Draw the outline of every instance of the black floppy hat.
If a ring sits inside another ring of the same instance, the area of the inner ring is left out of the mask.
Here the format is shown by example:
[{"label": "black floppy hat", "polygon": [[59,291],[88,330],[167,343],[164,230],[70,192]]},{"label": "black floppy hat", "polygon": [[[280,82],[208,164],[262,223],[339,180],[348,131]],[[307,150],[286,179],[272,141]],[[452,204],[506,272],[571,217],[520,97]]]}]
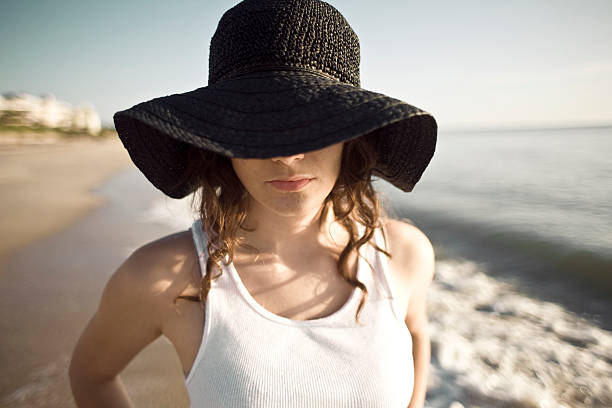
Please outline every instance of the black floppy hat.
[{"label": "black floppy hat", "polygon": [[377,159],[373,174],[386,180],[406,192],[412,191],[434,154],[438,127],[432,115],[403,101],[361,88],[359,74],[360,52],[358,38],[342,15],[334,7],[320,0],[245,0],[229,10],[222,17],[210,44],[208,85],[188,92],[155,98],[114,114],[115,127],[132,160],[153,185],[172,198],[181,198],[192,192],[192,183],[183,177],[189,149],[204,148],[229,157],[246,158],[269,158],[307,152],[370,134],[375,142]]}]

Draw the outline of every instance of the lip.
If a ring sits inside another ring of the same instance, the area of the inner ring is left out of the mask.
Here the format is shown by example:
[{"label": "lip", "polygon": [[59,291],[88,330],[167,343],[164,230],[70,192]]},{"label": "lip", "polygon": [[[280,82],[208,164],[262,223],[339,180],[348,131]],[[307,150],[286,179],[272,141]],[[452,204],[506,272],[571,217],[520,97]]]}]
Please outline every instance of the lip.
[{"label": "lip", "polygon": [[306,178],[303,176],[298,177],[292,177],[288,179],[281,179],[269,181],[267,182],[277,189],[283,191],[289,191],[293,192],[295,191],[299,191],[303,189],[308,185],[309,185],[313,178]]}]

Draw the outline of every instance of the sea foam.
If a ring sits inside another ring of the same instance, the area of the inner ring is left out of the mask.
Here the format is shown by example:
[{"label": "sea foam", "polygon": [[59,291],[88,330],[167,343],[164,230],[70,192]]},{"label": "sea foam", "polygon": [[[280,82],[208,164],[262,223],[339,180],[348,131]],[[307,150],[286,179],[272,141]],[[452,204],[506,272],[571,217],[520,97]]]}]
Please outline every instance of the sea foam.
[{"label": "sea foam", "polygon": [[601,407],[612,406],[612,333],[602,329],[553,303],[530,298],[520,293],[511,285],[488,276],[483,266],[468,260],[437,260],[435,276],[428,294],[428,312],[432,351],[432,360],[427,397],[429,406],[447,408],[454,402],[469,407]]}]

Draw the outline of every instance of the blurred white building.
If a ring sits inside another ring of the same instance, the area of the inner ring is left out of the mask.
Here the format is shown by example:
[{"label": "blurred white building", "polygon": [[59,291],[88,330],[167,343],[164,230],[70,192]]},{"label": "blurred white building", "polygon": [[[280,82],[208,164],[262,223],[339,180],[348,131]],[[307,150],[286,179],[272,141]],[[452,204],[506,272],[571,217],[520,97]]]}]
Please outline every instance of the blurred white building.
[{"label": "blurred white building", "polygon": [[24,125],[28,126],[37,125],[68,130],[83,131],[94,135],[99,133],[101,129],[101,119],[91,104],[73,108],[70,104],[56,99],[54,95],[49,94],[40,96],[32,95],[25,93],[5,93],[0,96],[0,123],[7,125]]}]

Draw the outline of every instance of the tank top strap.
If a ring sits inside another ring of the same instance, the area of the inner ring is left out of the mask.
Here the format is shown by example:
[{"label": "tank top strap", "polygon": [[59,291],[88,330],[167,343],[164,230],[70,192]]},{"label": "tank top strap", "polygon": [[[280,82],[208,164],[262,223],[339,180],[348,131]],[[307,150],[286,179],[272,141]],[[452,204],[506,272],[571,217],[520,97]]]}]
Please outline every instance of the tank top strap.
[{"label": "tank top strap", "polygon": [[[198,219],[193,222],[191,229],[194,242],[200,267],[201,276],[203,277],[206,271],[208,256],[209,258],[208,247],[208,238],[203,226],[202,219]],[[226,288],[232,285],[232,280],[227,276],[231,268],[228,267],[228,257],[226,254],[225,263],[221,261],[221,271],[224,273],[218,274],[218,269],[213,269],[213,274],[215,277],[211,283],[211,287],[216,287],[220,286]]]},{"label": "tank top strap", "polygon": [[206,269],[207,257],[208,257],[206,232],[204,232],[201,219],[198,219],[193,222],[191,229],[194,242],[200,266],[201,273],[203,274]]},{"label": "tank top strap", "polygon": [[[400,321],[404,321],[400,314],[390,275],[390,268],[387,256],[369,244],[367,250],[362,253],[367,264],[373,266],[373,271],[372,275],[363,273],[360,279],[365,279],[365,283],[369,288],[373,288],[376,293],[375,297],[383,297],[389,305],[394,317]],[[202,275],[206,269],[206,264],[208,255],[207,246],[207,238],[200,218],[193,222],[191,229]],[[387,250],[386,234],[381,227],[374,230],[374,236],[373,241],[381,249]],[[224,269],[221,279],[213,283],[213,287],[219,284],[223,286],[236,286],[236,283],[226,276],[226,269],[230,276],[233,271],[230,267]],[[359,233],[363,233],[365,227],[358,223],[357,228]],[[231,290],[240,290],[239,285]]]},{"label": "tank top strap", "polygon": [[[388,300],[395,318],[402,322],[404,320],[399,312],[400,308],[399,308],[392,283],[390,266],[388,256],[372,247],[371,246],[371,251],[375,253],[374,257],[377,268],[375,268],[376,274],[376,280],[381,284],[384,295]],[[388,236],[381,226],[381,228],[375,229],[374,235],[374,243],[380,248],[388,252]]]}]

